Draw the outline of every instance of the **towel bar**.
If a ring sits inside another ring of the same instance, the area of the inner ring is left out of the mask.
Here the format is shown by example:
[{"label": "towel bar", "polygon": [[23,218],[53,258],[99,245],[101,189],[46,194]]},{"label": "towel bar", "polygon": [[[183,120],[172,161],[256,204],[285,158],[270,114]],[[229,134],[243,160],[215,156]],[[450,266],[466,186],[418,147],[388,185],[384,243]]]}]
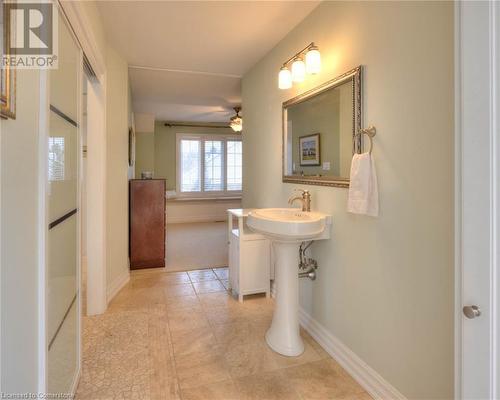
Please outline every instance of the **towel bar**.
[{"label": "towel bar", "polygon": [[368,128],[362,129],[359,131],[357,135],[359,136],[360,135],[365,134],[369,137],[370,141],[369,155],[370,154],[372,153],[373,145],[373,138],[376,134],[376,128],[373,126],[369,126]]}]

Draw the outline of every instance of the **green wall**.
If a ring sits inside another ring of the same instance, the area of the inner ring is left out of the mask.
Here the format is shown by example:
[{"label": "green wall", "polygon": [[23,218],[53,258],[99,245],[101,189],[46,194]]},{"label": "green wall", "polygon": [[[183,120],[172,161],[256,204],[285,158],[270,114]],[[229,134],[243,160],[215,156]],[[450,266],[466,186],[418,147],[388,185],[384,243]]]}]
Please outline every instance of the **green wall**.
[{"label": "green wall", "polygon": [[141,176],[141,171],[154,171],[154,133],[136,133],[135,154],[135,177],[140,180]]},{"label": "green wall", "polygon": [[136,177],[140,178],[141,171],[154,171],[154,178],[163,178],[167,180],[167,190],[176,190],[176,133],[204,134],[235,134],[230,128],[215,128],[185,127],[171,127],[165,126],[165,122],[157,121],[155,125],[154,133],[138,133],[136,136]]},{"label": "green wall", "polygon": [[[352,156],[352,121],[353,117],[352,94],[352,86],[350,81],[338,87],[334,88],[288,108],[288,122],[292,132],[292,161],[295,166],[294,174],[298,174],[302,171],[306,175],[315,174],[349,178],[350,163]],[[320,166],[300,166],[300,137],[320,132]],[[330,170],[323,170],[322,166],[323,162],[330,162]]]}]

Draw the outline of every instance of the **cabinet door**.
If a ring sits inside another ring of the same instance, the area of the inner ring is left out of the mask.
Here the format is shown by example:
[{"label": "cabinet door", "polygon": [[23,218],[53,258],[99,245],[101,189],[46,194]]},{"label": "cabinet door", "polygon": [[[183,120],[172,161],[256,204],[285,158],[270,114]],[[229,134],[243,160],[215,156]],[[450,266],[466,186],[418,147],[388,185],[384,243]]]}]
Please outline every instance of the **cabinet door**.
[{"label": "cabinet door", "polygon": [[241,264],[239,269],[240,271],[240,289],[243,294],[263,292],[268,292],[270,284],[270,246],[268,240],[254,240],[252,241],[243,241],[241,245],[241,251],[240,258]]},{"label": "cabinet door", "polygon": [[240,270],[239,272],[240,264],[239,260],[240,258],[240,251],[239,238],[231,234],[231,256],[230,263],[231,267],[230,274],[230,280],[231,288],[238,293],[239,289],[239,282]]}]

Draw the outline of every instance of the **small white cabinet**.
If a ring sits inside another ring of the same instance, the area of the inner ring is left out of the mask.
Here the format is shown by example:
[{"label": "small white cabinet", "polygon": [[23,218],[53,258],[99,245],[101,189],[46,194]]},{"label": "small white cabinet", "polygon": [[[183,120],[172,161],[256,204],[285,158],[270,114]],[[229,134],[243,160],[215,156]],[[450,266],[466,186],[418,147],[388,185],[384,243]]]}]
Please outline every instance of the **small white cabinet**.
[{"label": "small white cabinet", "polygon": [[[229,256],[229,284],[232,291],[237,294],[240,302],[243,301],[243,296],[251,294],[265,293],[268,298],[270,294],[270,281],[271,247],[270,241],[262,235],[252,232],[246,225],[246,218],[251,209],[228,209],[228,234]],[[235,227],[235,219],[237,223]]]}]

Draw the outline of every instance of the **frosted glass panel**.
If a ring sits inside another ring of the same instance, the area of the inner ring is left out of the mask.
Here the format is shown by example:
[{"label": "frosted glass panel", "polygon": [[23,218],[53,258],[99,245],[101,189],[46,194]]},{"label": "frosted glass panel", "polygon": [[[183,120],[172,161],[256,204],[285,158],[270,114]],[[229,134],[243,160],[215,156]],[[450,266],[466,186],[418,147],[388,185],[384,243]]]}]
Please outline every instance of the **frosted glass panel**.
[{"label": "frosted glass panel", "polygon": [[50,104],[49,135],[47,142],[48,219],[49,223],[48,232],[47,307],[48,393],[69,393],[76,373],[78,364],[79,328],[78,251],[78,172],[79,146],[78,113],[80,53],[63,20],[59,17],[59,68],[50,71]]}]

